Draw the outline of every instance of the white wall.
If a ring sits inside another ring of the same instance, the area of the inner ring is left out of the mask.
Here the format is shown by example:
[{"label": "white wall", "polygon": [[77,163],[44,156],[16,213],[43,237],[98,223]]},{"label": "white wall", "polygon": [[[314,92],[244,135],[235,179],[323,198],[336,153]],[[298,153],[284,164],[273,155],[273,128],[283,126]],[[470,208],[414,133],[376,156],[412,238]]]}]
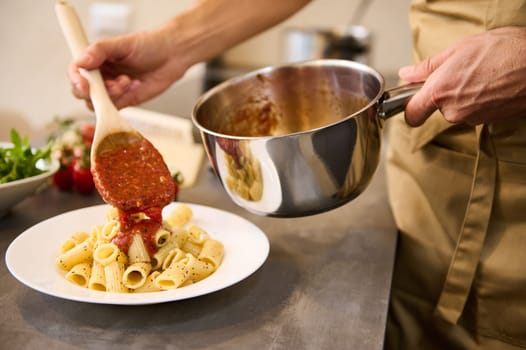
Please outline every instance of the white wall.
[{"label": "white wall", "polygon": [[[82,103],[71,96],[66,71],[70,55],[54,14],[54,0],[1,0],[0,5],[0,135],[12,126],[20,125],[24,121],[34,127],[42,127],[56,115],[62,116],[88,113]],[[280,35],[285,27],[301,25],[327,27],[347,25],[358,0],[314,0],[311,4],[283,24],[256,37],[229,51],[226,58],[233,63],[251,66],[261,66],[277,63],[280,58]],[[370,28],[374,36],[374,47],[371,64],[385,75],[393,75],[401,65],[407,64],[410,60],[410,40],[407,22],[407,9],[409,0],[397,0],[395,6],[393,0],[371,0],[372,4],[360,23]],[[152,28],[188,6],[192,0],[123,0],[118,2],[130,4],[132,9],[130,30],[138,30]],[[175,85],[158,104],[152,103],[146,105],[153,108],[169,109],[173,114],[187,115],[191,109],[192,99],[198,92],[199,82],[186,81]],[[88,13],[93,0],[70,0],[79,13],[84,24],[89,26]],[[189,79],[196,79],[198,74],[190,75]]]}]

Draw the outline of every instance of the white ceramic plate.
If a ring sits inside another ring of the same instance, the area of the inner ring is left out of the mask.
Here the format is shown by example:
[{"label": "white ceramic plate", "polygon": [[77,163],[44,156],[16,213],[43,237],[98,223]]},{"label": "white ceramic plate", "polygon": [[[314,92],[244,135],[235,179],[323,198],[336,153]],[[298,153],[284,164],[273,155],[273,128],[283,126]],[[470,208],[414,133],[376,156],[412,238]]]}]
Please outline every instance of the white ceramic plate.
[{"label": "white ceramic plate", "polygon": [[[209,207],[187,203],[194,213],[192,222],[206,230],[212,237],[221,241],[226,249],[222,263],[216,272],[198,283],[173,290],[157,292],[128,294],[103,292],[91,290],[74,285],[63,278],[65,273],[56,267],[54,262],[62,242],[74,232],[80,230],[89,231],[94,225],[104,223],[106,213],[109,207],[105,204],[71,211],[46,220],[26,230],[11,243],[6,252],[6,265],[13,276],[27,286],[43,293],[57,297],[71,300],[91,303],[133,305],[150,304],[180,300],[199,296],[226,288],[246,278],[256,271],[265,261],[269,252],[269,242],[265,234],[252,223],[234,214]],[[172,203],[164,209],[165,215],[180,203]]]}]

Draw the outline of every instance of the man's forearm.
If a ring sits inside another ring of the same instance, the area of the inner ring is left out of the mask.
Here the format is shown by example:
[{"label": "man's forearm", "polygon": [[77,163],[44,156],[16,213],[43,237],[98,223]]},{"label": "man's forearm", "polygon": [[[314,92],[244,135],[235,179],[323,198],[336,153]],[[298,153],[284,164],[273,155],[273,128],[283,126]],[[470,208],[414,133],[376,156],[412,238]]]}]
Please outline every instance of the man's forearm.
[{"label": "man's forearm", "polygon": [[168,32],[174,54],[188,66],[211,58],[247,39],[283,21],[307,4],[310,0],[201,0],[196,2],[189,9],[171,19],[161,30]]}]

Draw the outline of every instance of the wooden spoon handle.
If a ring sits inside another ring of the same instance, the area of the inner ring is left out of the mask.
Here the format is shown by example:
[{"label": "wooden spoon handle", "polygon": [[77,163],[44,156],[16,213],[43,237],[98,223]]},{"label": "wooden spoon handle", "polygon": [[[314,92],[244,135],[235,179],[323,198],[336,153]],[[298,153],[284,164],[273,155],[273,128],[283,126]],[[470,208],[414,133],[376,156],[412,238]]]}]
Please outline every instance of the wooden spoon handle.
[{"label": "wooden spoon handle", "polygon": [[[86,70],[81,69],[81,74],[89,81],[90,97],[96,113],[97,121],[95,135],[93,144],[93,148],[96,149],[98,145],[106,136],[116,132],[135,132],[121,116],[112,101],[106,89],[103,78],[99,70],[100,69]],[[74,8],[69,4],[67,0],[58,0],[55,6],[56,13],[60,26],[65,37],[73,57],[76,58],[82,54],[88,45],[88,40],[80,20]]]},{"label": "wooden spoon handle", "polygon": [[74,8],[65,0],[58,0],[55,6],[56,13],[63,33],[66,38],[67,43],[74,58],[79,57],[83,52],[89,43],[83,27],[79,18]]},{"label": "wooden spoon handle", "polygon": [[[65,37],[73,57],[73,58],[77,58],[82,54],[89,43],[83,27],[79,18],[74,8],[65,0],[59,0],[56,4],[55,9],[62,31]],[[109,97],[101,74],[98,69],[89,70],[89,71],[81,69],[81,74],[89,81],[90,87],[90,96],[94,104],[104,104],[106,109],[108,103],[113,104]]]}]

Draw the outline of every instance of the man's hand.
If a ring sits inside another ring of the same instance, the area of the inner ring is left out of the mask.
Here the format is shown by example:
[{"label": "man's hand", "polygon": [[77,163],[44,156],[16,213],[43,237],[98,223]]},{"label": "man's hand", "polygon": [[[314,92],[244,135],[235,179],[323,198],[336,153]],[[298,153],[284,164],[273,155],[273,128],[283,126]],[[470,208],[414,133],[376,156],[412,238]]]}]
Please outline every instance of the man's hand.
[{"label": "man's hand", "polygon": [[423,87],[409,102],[405,111],[406,122],[412,126],[420,126],[438,108],[450,123],[466,123],[472,125],[495,122],[507,118],[526,116],[526,27],[504,27],[466,38],[460,41],[442,52],[415,65],[401,68],[399,74],[401,79],[410,82],[425,81]]}]

